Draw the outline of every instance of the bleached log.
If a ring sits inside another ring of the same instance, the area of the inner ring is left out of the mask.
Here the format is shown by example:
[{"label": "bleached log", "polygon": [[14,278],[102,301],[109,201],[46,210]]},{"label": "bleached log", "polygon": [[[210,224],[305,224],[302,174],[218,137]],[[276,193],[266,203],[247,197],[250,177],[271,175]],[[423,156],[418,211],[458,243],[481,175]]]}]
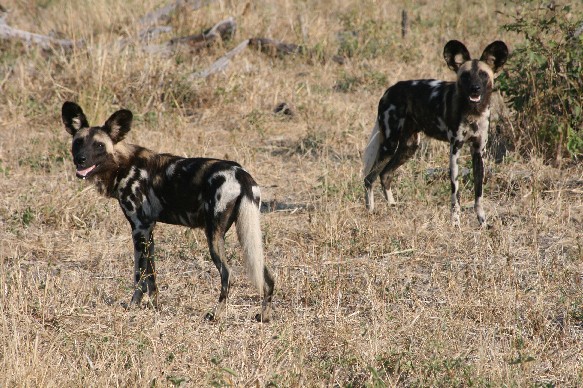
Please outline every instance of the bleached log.
[{"label": "bleached log", "polygon": [[44,35],[34,33],[14,28],[8,25],[3,18],[0,18],[0,39],[11,40],[18,40],[23,42],[28,45],[34,44],[44,49],[48,49],[56,47],[60,47],[64,49],[69,50],[76,46],[83,45],[82,41],[74,41],[66,39],[57,39]]}]

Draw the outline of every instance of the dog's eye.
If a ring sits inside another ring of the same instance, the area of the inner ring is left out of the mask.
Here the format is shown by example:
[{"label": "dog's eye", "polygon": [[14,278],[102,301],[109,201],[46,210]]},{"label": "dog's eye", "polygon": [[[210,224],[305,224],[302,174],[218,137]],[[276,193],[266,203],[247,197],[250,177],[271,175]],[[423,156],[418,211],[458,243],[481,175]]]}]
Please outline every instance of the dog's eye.
[{"label": "dog's eye", "polygon": [[96,147],[100,149],[104,148],[104,143],[98,142],[96,143]]},{"label": "dog's eye", "polygon": [[487,79],[489,77],[487,73],[485,72],[479,72],[479,75],[481,79]]},{"label": "dog's eye", "polygon": [[83,140],[78,138],[74,140],[72,146],[75,147],[80,147],[82,145],[83,141]]}]

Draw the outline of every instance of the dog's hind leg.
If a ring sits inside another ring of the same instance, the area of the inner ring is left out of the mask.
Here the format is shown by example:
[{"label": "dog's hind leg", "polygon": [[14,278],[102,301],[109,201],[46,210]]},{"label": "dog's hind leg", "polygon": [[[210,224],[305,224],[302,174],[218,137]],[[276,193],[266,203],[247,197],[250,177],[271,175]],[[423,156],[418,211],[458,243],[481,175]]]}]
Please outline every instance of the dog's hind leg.
[{"label": "dog's hind leg", "polygon": [[[374,208],[374,197],[372,188],[374,182],[381,172],[385,170],[395,157],[395,153],[399,147],[399,142],[395,135],[399,132],[392,132],[395,136],[390,137],[380,144],[378,145],[376,153],[376,160],[367,168],[365,164],[365,177],[364,181],[365,189],[365,196],[367,209],[372,212]],[[381,178],[381,183],[383,186],[385,197],[390,204],[394,204],[394,200],[389,185],[388,189]],[[369,153],[370,141],[366,151]],[[378,138],[382,136],[379,131]]]},{"label": "dog's hind leg", "polygon": [[210,255],[214,263],[220,274],[221,280],[221,290],[217,305],[215,306],[214,311],[206,314],[205,319],[208,320],[216,320],[223,314],[226,307],[226,300],[228,296],[230,283],[229,284],[230,271],[225,261],[226,255],[224,246],[225,242],[224,238],[225,232],[217,225],[213,223],[207,225],[206,232]]},{"label": "dog's hind leg", "polygon": [[395,175],[396,170],[414,155],[420,143],[420,132],[415,132],[412,128],[411,119],[405,119],[400,132],[401,135],[399,141],[389,139],[389,148],[396,147],[396,149],[393,156],[381,172],[379,177],[384,191],[385,198],[389,204],[394,204],[396,203],[393,196],[391,185]]},{"label": "dog's hind leg", "polygon": [[274,288],[275,283],[272,275],[266,266],[264,266],[264,282],[263,291],[264,297],[262,303],[262,308],[261,313],[256,315],[256,320],[262,322],[267,322],[271,320],[272,312],[272,307],[271,307]]},{"label": "dog's hind leg", "polygon": [[143,296],[147,291],[151,299],[151,303],[157,308],[157,302],[158,292],[156,284],[156,275],[155,268],[153,228],[154,224],[148,226],[144,225],[134,228],[132,234],[134,246],[134,283],[135,289],[131,300],[130,305],[140,305]]}]

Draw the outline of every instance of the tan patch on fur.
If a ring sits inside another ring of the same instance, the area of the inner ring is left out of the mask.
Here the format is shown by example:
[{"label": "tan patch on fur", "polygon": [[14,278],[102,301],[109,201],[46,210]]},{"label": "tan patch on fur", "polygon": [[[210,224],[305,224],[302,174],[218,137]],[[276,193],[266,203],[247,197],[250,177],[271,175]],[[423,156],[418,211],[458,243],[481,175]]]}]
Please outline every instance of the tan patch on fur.
[{"label": "tan patch on fur", "polygon": [[[480,61],[479,63],[478,61],[478,69],[483,71],[487,73],[489,76],[490,80],[494,81],[494,73],[492,69],[489,65],[484,62]],[[472,70],[472,63],[471,61],[467,61],[462,65],[460,67],[457,74],[459,79],[460,75],[465,72],[471,72]]]},{"label": "tan patch on fur", "polygon": [[194,177],[193,181],[198,184],[200,181],[201,183],[202,178],[208,169],[213,165],[218,162],[220,161],[218,160],[210,160],[201,166],[201,167],[197,172]]},{"label": "tan patch on fur", "polygon": [[86,138],[89,134],[89,129],[91,129],[87,127],[85,128],[84,128],[75,133],[73,139]]},{"label": "tan patch on fur", "polygon": [[[111,153],[112,153],[115,161],[117,164],[121,160],[127,160],[131,157],[134,152],[135,146],[123,142],[119,142],[114,145],[112,143],[112,149]],[[111,139],[110,142],[111,144]]]}]

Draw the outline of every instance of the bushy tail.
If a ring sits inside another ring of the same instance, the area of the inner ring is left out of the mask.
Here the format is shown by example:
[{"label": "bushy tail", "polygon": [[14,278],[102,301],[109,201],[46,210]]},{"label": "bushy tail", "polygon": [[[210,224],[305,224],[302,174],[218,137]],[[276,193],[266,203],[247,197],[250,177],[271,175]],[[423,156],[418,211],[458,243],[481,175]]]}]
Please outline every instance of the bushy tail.
[{"label": "bushy tail", "polygon": [[244,259],[248,275],[253,285],[257,287],[261,295],[263,294],[264,284],[264,259],[261,230],[260,227],[260,209],[249,197],[243,196],[240,204],[238,216],[236,223],[237,234],[240,243],[242,247]]},{"label": "bushy tail", "polygon": [[364,152],[363,159],[363,177],[366,177],[372,169],[374,164],[377,159],[380,147],[383,141],[383,136],[379,129],[379,125],[377,120],[372,131],[367,145]]}]

